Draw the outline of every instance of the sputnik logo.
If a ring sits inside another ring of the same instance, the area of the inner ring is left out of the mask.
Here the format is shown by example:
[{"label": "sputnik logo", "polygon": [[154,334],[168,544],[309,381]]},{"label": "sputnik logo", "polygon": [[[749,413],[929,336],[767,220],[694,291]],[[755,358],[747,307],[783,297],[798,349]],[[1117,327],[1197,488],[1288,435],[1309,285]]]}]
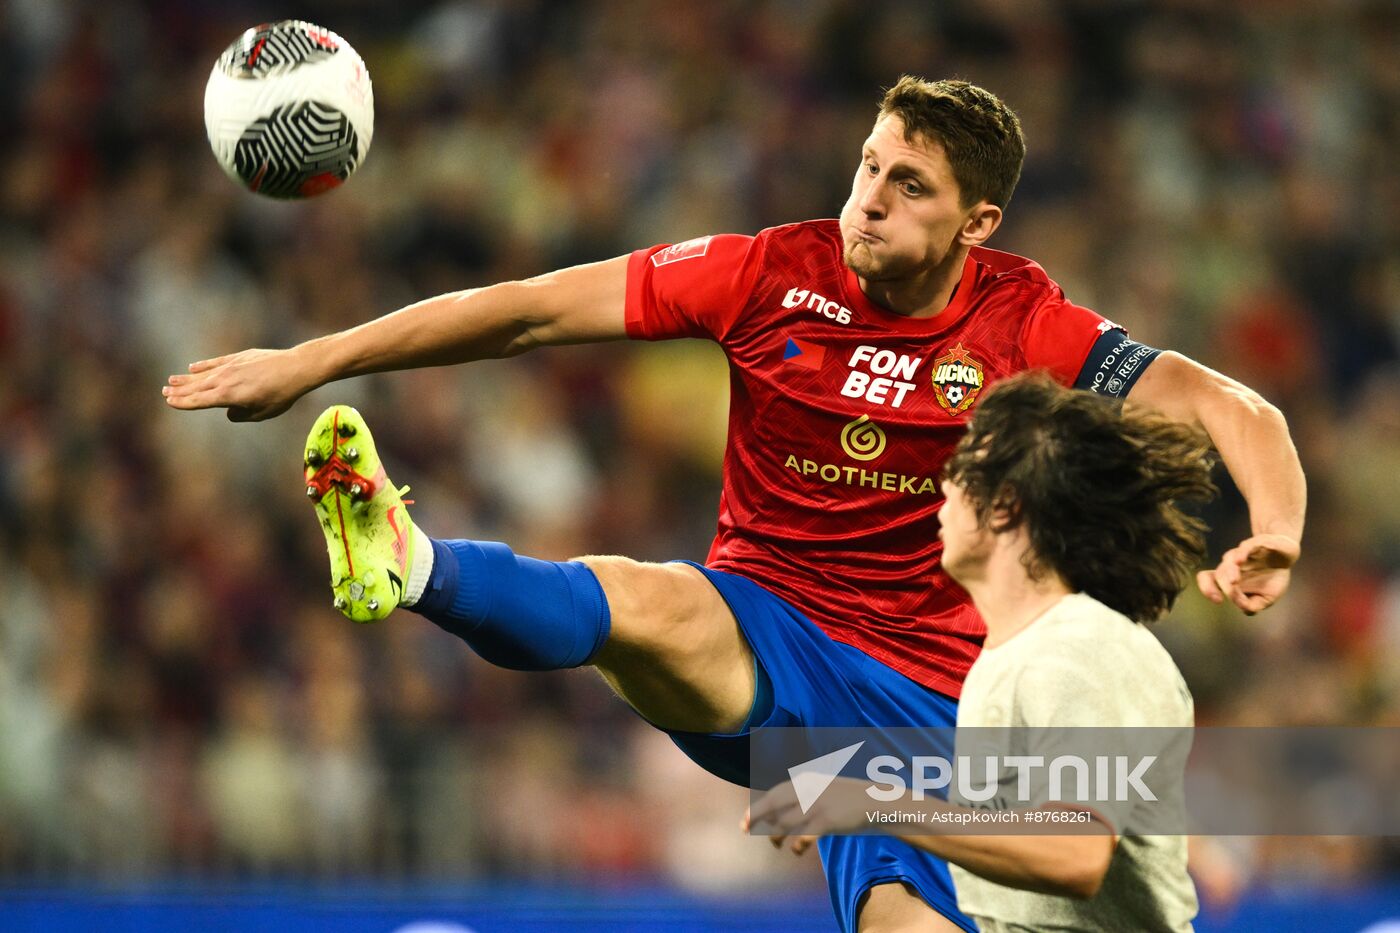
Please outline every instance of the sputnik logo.
[{"label": "sputnik logo", "polygon": [[864,744],[864,740],[789,768],[788,773],[802,813],[807,813]]}]

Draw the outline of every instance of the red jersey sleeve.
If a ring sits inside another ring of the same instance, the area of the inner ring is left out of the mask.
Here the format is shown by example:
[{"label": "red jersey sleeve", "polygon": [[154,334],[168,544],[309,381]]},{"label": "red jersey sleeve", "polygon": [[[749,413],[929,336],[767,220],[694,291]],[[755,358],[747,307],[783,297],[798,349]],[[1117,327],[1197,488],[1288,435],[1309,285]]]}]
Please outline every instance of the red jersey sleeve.
[{"label": "red jersey sleeve", "polygon": [[760,237],[726,234],[699,238],[672,245],[655,246],[632,253],[628,264],[626,299],[626,331],[632,339],[658,340],[679,337],[708,337],[722,343],[744,310],[762,264],[763,241]]},{"label": "red jersey sleeve", "polygon": [[1091,310],[1074,304],[1066,299],[1062,291],[1056,286],[1035,308],[1026,320],[1022,333],[1022,344],[1029,369],[1046,369],[1058,381],[1065,385],[1074,385],[1097,339],[1109,330],[1122,330],[1119,326]]}]

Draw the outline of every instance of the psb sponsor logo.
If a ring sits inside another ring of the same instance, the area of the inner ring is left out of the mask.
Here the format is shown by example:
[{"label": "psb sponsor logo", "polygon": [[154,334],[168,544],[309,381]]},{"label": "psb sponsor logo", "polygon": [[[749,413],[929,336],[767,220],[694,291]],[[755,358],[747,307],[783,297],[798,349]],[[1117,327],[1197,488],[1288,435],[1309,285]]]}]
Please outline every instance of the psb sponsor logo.
[{"label": "psb sponsor logo", "polygon": [[660,267],[675,262],[706,256],[712,237],[704,236],[672,245],[652,255],[651,260],[655,267]]},{"label": "psb sponsor logo", "polygon": [[887,441],[886,436],[882,429],[870,419],[868,415],[863,415],[844,426],[840,438],[841,445],[846,454],[853,459],[864,462],[876,459],[884,452]]},{"label": "psb sponsor logo", "polygon": [[935,359],[932,382],[936,397],[941,407],[953,414],[959,414],[967,410],[974,402],[984,384],[983,364],[973,358],[963,344],[959,343],[952,349]]},{"label": "psb sponsor logo", "polygon": [[836,302],[807,289],[801,289],[794,287],[787,292],[783,300],[783,307],[791,309],[805,304],[806,308],[840,324],[848,324],[852,318],[850,310]]}]

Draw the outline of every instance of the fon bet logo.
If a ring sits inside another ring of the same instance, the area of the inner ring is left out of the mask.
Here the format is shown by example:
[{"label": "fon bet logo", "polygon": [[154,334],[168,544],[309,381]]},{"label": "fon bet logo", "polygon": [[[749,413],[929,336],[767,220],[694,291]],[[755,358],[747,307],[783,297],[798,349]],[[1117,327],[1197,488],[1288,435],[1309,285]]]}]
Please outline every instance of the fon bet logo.
[{"label": "fon bet logo", "polygon": [[935,395],[941,407],[953,414],[959,414],[967,410],[973,403],[983,387],[984,377],[982,364],[973,358],[963,344],[959,343],[950,350],[935,359],[932,380]]},{"label": "fon bet logo", "polygon": [[868,345],[857,346],[847,364],[851,371],[840,393],[849,398],[862,398],[871,403],[900,408],[908,393],[915,389],[914,376],[923,359]]},{"label": "fon bet logo", "polygon": [[844,426],[840,438],[842,448],[848,456],[859,461],[868,461],[876,459],[883,453],[886,446],[886,436],[882,429],[870,419],[868,415],[863,415]]}]

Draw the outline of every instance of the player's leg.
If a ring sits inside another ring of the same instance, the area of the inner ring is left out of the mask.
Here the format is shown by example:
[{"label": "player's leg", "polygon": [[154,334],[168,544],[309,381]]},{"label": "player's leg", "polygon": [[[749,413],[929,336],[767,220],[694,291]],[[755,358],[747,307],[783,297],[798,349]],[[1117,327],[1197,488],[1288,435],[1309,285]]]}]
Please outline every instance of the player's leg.
[{"label": "player's leg", "polygon": [[879,931],[976,931],[976,925],[958,910],[957,895],[947,863],[890,835],[823,836],[818,845],[833,905],[841,929],[850,933],[875,933]]},{"label": "player's leg", "polygon": [[682,563],[648,564],[618,556],[579,558],[594,573],[605,594],[611,613],[611,634],[591,661],[616,692],[649,721],[668,730],[703,733],[728,733],[740,731],[748,720],[754,703],[756,682],[754,656],[730,607],[706,577],[694,567]]},{"label": "player's leg", "polygon": [[[977,926],[959,910],[952,872],[945,861],[900,839],[882,834],[825,837],[817,841],[835,912],[844,931],[902,930],[975,931]],[[853,669],[846,680],[865,678],[859,701],[868,726],[885,729],[905,728],[919,731],[894,740],[904,745],[900,758],[910,754],[909,736],[918,735],[915,745],[950,755],[957,713],[956,700],[916,682],[852,647],[842,646],[841,658]]]},{"label": "player's leg", "polygon": [[909,885],[899,882],[889,882],[872,886],[863,899],[858,911],[857,933],[962,933],[962,928],[933,909]]},{"label": "player's leg", "polygon": [[367,426],[356,410],[336,405],[321,415],[308,438],[304,461],[308,496],[314,500],[328,544],[336,608],[356,621],[375,621],[402,604],[462,638],[487,661],[518,670],[548,670],[596,664],[616,690],[644,716],[664,728],[694,732],[738,731],[748,718],[755,694],[754,657],[724,599],[697,569],[681,564],[648,564],[617,557],[592,557],[581,561],[549,562],[515,555],[507,546],[492,542],[430,540],[414,527],[398,491],[389,482]]}]

